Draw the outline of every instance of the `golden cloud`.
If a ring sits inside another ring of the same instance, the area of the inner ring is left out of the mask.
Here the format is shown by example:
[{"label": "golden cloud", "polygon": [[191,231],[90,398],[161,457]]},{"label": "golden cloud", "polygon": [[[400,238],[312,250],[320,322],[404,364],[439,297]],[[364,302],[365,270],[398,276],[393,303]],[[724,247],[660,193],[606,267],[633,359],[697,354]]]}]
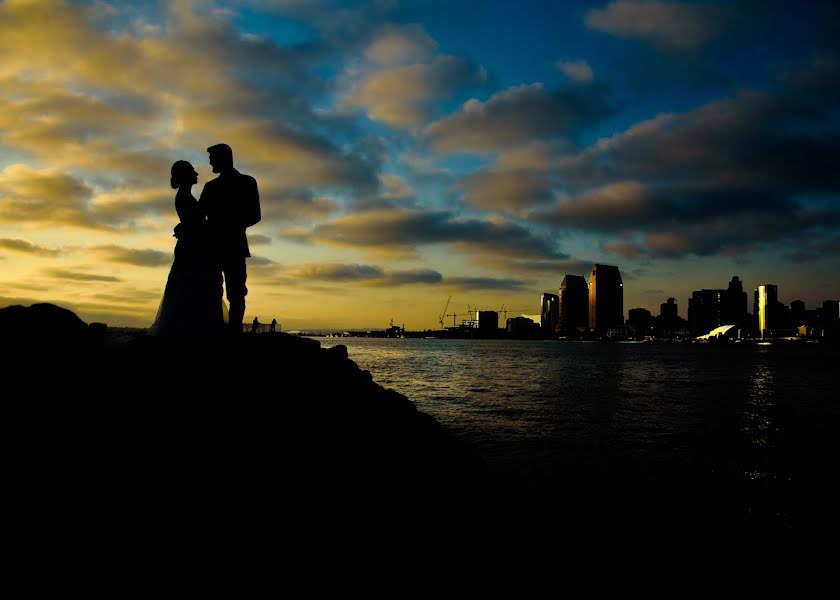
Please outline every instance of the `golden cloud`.
[{"label": "golden cloud", "polygon": [[71,176],[45,169],[35,169],[23,164],[13,164],[0,171],[0,223],[39,227],[54,225],[71,225],[90,228],[104,228],[93,216],[88,204],[92,191],[85,183]]}]

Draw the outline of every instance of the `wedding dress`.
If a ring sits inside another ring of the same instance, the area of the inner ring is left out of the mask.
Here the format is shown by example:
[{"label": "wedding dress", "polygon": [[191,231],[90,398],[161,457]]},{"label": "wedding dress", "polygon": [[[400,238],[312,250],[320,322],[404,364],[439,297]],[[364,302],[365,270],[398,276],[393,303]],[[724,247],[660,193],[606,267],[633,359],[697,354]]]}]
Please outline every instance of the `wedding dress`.
[{"label": "wedding dress", "polygon": [[215,335],[221,333],[227,320],[227,308],[223,300],[220,301],[218,291],[221,287],[221,272],[212,265],[206,245],[206,224],[198,209],[198,203],[187,188],[179,188],[175,203],[180,222],[176,227],[174,235],[178,238],[174,252],[174,259],[154,323],[149,330],[149,335],[163,336],[182,335]]}]

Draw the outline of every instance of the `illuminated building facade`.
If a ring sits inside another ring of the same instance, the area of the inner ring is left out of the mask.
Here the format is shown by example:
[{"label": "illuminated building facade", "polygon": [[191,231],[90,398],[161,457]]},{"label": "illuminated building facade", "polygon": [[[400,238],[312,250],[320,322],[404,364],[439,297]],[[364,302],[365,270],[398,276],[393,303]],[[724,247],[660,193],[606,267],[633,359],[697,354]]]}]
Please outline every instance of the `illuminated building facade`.
[{"label": "illuminated building facade", "polygon": [[778,311],[777,307],[778,301],[778,289],[776,285],[766,284],[758,286],[754,293],[754,311],[757,321],[757,330],[760,337],[764,338],[772,335],[773,328],[779,325],[776,323]]}]

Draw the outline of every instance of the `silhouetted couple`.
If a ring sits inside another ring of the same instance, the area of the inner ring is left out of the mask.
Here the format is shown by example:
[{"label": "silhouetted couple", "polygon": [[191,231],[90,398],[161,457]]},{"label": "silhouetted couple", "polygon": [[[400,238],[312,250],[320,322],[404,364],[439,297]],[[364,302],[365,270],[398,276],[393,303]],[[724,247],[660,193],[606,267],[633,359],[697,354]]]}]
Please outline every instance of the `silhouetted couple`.
[{"label": "silhouetted couple", "polygon": [[173,262],[155,322],[150,330],[151,335],[215,335],[225,331],[225,311],[222,282],[229,304],[227,331],[236,334],[241,333],[245,310],[246,282],[247,277],[245,260],[250,255],[245,229],[260,221],[261,214],[257,184],[255,178],[240,173],[234,168],[232,150],[227,144],[217,144],[207,149],[211,166],[218,177],[206,183],[197,202],[190,190],[199,176],[188,161],[176,161],[171,168],[171,186],[176,190],[175,207],[180,220],[175,229],[176,244]]}]

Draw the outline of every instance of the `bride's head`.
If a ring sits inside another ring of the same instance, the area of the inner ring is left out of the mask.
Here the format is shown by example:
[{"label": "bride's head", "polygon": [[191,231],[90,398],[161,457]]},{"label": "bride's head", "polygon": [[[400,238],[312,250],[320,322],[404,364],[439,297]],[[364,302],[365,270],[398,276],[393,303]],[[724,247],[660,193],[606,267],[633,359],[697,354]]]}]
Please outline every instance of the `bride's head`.
[{"label": "bride's head", "polygon": [[192,165],[188,161],[180,160],[174,163],[171,169],[171,186],[174,190],[185,185],[191,185],[197,183],[198,175]]}]

